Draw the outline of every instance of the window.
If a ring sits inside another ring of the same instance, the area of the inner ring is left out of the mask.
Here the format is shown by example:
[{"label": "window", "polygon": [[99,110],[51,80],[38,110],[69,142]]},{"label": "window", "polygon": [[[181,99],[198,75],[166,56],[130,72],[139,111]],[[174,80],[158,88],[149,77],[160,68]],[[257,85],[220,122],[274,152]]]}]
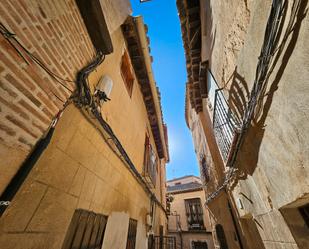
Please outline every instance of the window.
[{"label": "window", "polygon": [[122,57],[121,62],[121,74],[124,81],[125,85],[130,97],[132,96],[132,94],[134,79],[133,73],[132,71],[129,57],[128,53],[125,51]]},{"label": "window", "polygon": [[209,173],[207,165],[205,156],[203,156],[201,162],[201,173],[204,184],[207,184],[209,181],[210,180]]},{"label": "window", "polygon": [[309,204],[308,204],[304,206],[299,208],[299,212],[300,212],[302,217],[304,220],[304,221],[308,228],[309,228]]},{"label": "window", "polygon": [[74,213],[65,238],[62,248],[63,249],[83,248],[84,249],[97,248],[101,248],[103,241],[107,219],[107,216],[106,216],[85,210],[77,209]]},{"label": "window", "polygon": [[222,225],[221,224],[217,224],[215,227],[216,234],[220,247],[220,248],[224,249],[228,249],[228,247],[226,239],[224,230]]},{"label": "window", "polygon": [[136,240],[137,226],[137,221],[133,219],[130,219],[129,222],[128,234],[127,241],[126,249],[135,249]]},{"label": "window", "polygon": [[156,180],[156,171],[157,171],[156,167],[157,161],[155,152],[151,146],[149,137],[146,133],[145,143],[144,160],[143,176],[145,177],[147,183],[152,184],[150,185],[155,186]]},{"label": "window", "polygon": [[208,249],[208,247],[207,242],[197,241],[192,241],[192,249]]},{"label": "window", "polygon": [[188,229],[191,230],[200,230],[204,229],[203,214],[200,198],[195,198],[193,199],[189,199],[185,200],[186,216],[187,214]]}]

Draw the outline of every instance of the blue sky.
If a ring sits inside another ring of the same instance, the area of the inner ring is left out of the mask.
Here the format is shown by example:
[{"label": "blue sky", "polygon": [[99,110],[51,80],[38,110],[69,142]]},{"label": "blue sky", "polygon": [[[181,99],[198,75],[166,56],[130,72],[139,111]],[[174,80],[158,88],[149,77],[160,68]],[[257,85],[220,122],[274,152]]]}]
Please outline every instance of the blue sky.
[{"label": "blue sky", "polygon": [[177,12],[176,4],[176,0],[154,0],[144,3],[140,3],[139,0],[131,0],[133,15],[142,15],[146,24],[148,25],[148,35],[150,39],[151,54],[154,58],[153,67],[156,82],[160,89],[162,98],[162,103],[164,119],[168,127],[170,156],[171,160],[167,167],[167,179],[171,179],[177,177],[190,174],[199,175],[197,161],[195,155],[191,136],[185,122],[184,113],[185,87],[186,77],[185,57],[181,37],[180,25]]}]

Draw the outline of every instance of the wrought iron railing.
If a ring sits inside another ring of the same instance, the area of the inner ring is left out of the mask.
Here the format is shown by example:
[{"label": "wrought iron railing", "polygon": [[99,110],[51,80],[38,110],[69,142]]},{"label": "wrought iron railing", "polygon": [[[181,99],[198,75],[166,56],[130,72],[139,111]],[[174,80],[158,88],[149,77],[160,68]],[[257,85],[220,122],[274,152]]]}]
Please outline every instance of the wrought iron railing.
[{"label": "wrought iron railing", "polygon": [[237,127],[239,127],[239,123],[236,117],[233,113],[228,104],[224,96],[221,88],[215,90],[214,106],[213,117],[213,127],[216,140],[222,156],[225,162],[227,161],[228,157],[233,141]]}]

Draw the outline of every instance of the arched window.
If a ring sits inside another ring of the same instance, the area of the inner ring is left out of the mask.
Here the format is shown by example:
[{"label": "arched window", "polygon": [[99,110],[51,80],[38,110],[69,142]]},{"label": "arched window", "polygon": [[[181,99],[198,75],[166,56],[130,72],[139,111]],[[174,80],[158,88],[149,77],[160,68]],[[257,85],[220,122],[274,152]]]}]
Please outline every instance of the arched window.
[{"label": "arched window", "polygon": [[224,230],[222,225],[221,224],[217,224],[215,227],[217,238],[219,242],[220,248],[221,249],[228,249],[228,245],[226,239]]}]

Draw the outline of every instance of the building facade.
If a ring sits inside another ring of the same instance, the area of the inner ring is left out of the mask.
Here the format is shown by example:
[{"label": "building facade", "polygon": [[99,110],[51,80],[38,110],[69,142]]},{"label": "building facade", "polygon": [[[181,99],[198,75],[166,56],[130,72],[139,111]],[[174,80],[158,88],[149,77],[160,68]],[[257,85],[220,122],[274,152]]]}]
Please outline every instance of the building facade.
[{"label": "building facade", "polygon": [[180,19],[187,66],[186,121],[192,133],[197,157],[200,163],[201,175],[204,182],[206,195],[206,204],[210,210],[216,248],[308,248],[309,239],[308,212],[308,174],[309,170],[308,145],[308,93],[309,63],[307,59],[309,52],[306,42],[308,38],[308,0],[292,1],[225,1],[197,0],[193,1],[179,0],[177,4]]},{"label": "building facade", "polygon": [[0,194],[1,198],[0,235],[0,249],[85,248],[126,249],[133,248],[152,248],[153,237],[165,234],[167,225],[166,207],[165,166],[168,161],[167,130],[163,120],[159,94],[152,71],[147,27],[141,17],[132,17],[130,3],[124,0],[108,1],[59,0],[55,1],[4,1],[0,2],[1,22],[0,51],[1,55],[0,66],[1,81],[0,90]]},{"label": "building facade", "polygon": [[177,178],[167,181],[167,194],[170,199],[171,197],[170,209],[170,213],[168,217],[168,234],[176,238],[176,248],[185,249],[213,249],[212,235],[209,215],[208,211],[203,204],[205,201],[205,193],[202,187],[202,183],[199,177],[193,176],[185,176],[183,177]]}]

